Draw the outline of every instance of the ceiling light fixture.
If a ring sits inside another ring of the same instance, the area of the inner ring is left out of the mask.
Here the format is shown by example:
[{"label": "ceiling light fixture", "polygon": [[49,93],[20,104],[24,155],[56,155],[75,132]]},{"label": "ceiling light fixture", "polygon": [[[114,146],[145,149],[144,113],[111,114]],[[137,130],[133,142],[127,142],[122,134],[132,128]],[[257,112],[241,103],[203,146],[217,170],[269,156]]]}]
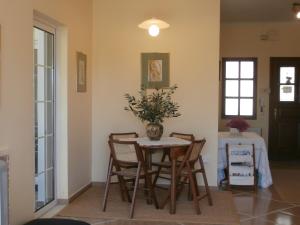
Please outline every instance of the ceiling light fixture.
[{"label": "ceiling light fixture", "polygon": [[147,20],[138,25],[139,28],[143,29],[147,29],[150,36],[155,37],[159,35],[160,31],[160,29],[165,29],[169,27],[170,25],[167,23],[163,21],[158,19],[153,18],[148,20]]},{"label": "ceiling light fixture", "polygon": [[296,18],[296,19],[300,19],[300,3],[294,3],[292,8],[295,14]]}]

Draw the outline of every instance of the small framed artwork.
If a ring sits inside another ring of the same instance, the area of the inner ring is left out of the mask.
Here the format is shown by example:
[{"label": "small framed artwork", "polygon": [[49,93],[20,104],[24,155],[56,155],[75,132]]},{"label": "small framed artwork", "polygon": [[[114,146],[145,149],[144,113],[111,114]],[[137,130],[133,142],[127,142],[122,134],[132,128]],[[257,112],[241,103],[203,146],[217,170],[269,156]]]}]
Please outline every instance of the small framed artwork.
[{"label": "small framed artwork", "polygon": [[142,87],[149,89],[161,88],[165,88],[169,87],[169,53],[143,53],[141,54],[142,72],[142,76],[141,81]]},{"label": "small framed artwork", "polygon": [[87,87],[86,83],[86,79],[87,61],[87,56],[84,54],[80,52],[77,52],[77,92],[86,92]]}]

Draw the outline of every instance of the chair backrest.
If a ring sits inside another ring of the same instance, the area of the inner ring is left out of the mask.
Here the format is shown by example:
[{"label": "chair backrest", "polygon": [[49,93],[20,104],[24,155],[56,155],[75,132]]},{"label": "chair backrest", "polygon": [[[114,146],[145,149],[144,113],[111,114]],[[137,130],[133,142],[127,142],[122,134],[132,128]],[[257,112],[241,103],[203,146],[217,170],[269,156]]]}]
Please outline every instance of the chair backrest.
[{"label": "chair backrest", "polygon": [[140,150],[139,146],[136,141],[123,141],[110,139],[108,142],[110,149],[111,156],[112,156],[115,162],[130,163],[135,163],[139,161],[140,160],[138,154],[141,150]]},{"label": "chair backrest", "polygon": [[193,141],[192,145],[191,146],[191,152],[189,157],[189,161],[195,162],[197,159],[198,161],[198,159],[200,155],[204,145],[205,145],[206,141],[207,140],[203,139],[201,140],[197,140]]},{"label": "chair backrest", "polygon": [[[192,134],[188,134],[182,133],[172,132],[170,135],[170,137],[174,137],[189,141],[191,141],[191,142],[195,140],[194,135]],[[181,155],[176,158],[180,161],[182,161],[184,159],[185,151],[181,152],[183,151],[176,151]]]},{"label": "chair backrest", "polygon": [[118,140],[124,138],[137,138],[138,136],[139,135],[135,132],[127,132],[125,133],[112,133],[109,135],[109,139],[116,140]]},{"label": "chair backrest", "polygon": [[232,185],[255,185],[256,183],[255,164],[255,149],[254,144],[242,144],[236,145],[226,144],[226,148],[227,162],[228,167],[227,172],[228,172],[229,184]]},{"label": "chair backrest", "polygon": [[181,161],[178,171],[180,171],[184,168],[187,161],[188,161],[191,166],[198,160],[204,145],[206,142],[206,140],[204,139],[200,140],[194,140],[190,146],[189,147],[186,153],[180,161]]},{"label": "chair backrest", "polygon": [[[137,162],[136,152],[134,146],[130,145],[126,146],[127,145],[120,145],[120,146],[116,144],[115,149],[117,155],[119,159],[125,162]],[[134,132],[128,132],[124,133],[111,133],[109,136],[109,140],[120,140],[128,138],[137,138],[138,136],[138,134]]]},{"label": "chair backrest", "polygon": [[170,137],[174,137],[190,141],[194,141],[195,139],[193,134],[188,134],[180,133],[172,132],[170,135]]}]

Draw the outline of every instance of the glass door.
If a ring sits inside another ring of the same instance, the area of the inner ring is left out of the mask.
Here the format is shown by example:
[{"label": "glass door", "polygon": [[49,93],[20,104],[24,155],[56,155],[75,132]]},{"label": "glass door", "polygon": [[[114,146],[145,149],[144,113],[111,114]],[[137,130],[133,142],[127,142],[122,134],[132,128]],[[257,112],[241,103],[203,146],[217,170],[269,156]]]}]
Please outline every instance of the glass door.
[{"label": "glass door", "polygon": [[34,126],[35,130],[35,207],[36,211],[42,208],[55,199],[55,176],[54,169],[55,171],[54,154],[54,138],[55,100],[55,96],[54,92],[55,88],[54,59],[54,34],[36,27],[33,28],[34,45],[34,84],[35,106],[35,122]]}]

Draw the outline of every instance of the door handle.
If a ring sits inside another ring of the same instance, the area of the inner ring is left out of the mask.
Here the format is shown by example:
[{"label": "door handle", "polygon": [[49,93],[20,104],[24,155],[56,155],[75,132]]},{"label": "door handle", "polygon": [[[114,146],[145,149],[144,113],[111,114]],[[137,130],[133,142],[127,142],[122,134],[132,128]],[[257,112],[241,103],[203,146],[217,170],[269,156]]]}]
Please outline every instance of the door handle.
[{"label": "door handle", "polygon": [[277,108],[274,108],[274,119],[277,120]]}]

